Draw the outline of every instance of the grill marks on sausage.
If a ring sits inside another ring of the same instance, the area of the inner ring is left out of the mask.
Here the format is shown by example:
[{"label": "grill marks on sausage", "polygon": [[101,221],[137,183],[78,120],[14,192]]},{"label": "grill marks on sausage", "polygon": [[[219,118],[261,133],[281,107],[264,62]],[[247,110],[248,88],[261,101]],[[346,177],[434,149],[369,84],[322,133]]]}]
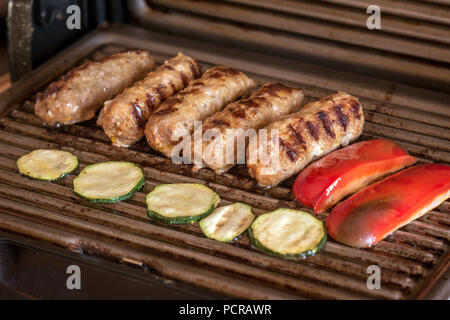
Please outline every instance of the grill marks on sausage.
[{"label": "grill marks on sausage", "polygon": [[[154,98],[158,99],[159,103],[163,102],[166,99],[171,95],[168,91],[169,91],[169,88],[165,85],[161,84],[153,88],[153,94],[151,93],[147,93],[147,99],[146,103],[150,110],[153,108],[156,103]],[[170,83],[171,88],[172,90],[172,94],[175,93],[176,92],[176,88],[174,84]]]},{"label": "grill marks on sausage", "polygon": [[238,118],[245,118],[247,115],[246,111],[250,109],[257,109],[265,105],[271,103],[270,98],[281,98],[280,93],[284,91],[288,94],[295,90],[279,83],[273,83],[264,85],[257,93],[255,93],[252,97],[245,99],[240,100],[237,105],[232,112],[232,116],[233,115]]},{"label": "grill marks on sausage", "polygon": [[349,123],[349,119],[346,114],[342,111],[342,109],[341,105],[336,105],[334,109],[337,116],[338,120],[340,124],[344,130],[345,133],[346,131]]},{"label": "grill marks on sausage", "polygon": [[306,145],[306,142],[304,141],[303,137],[300,132],[299,132],[291,125],[288,126],[288,127],[291,132],[294,136],[300,145]]},{"label": "grill marks on sausage", "polygon": [[245,109],[241,108],[236,108],[232,113],[232,114],[234,117],[244,119],[246,117],[246,113]]},{"label": "grill marks on sausage", "polygon": [[[160,109],[155,112],[154,115],[164,115],[172,113],[176,111],[177,110],[176,105],[183,102],[183,98],[188,95],[197,93],[200,91],[199,88],[195,87],[191,87],[190,89],[186,89],[180,92],[175,96],[173,96],[169,98],[162,104]],[[160,96],[160,99],[165,99],[166,97],[161,94],[165,92],[161,91],[161,90],[158,92]],[[154,90],[158,91],[157,89]]]},{"label": "grill marks on sausage", "polygon": [[189,82],[187,77],[185,73],[183,72],[178,73],[180,74],[180,77],[185,87],[188,83]]},{"label": "grill marks on sausage", "polygon": [[284,152],[291,162],[297,161],[298,157],[300,151],[306,149],[306,143],[303,138],[303,137],[299,131],[295,129],[292,125],[288,125],[289,133],[289,138],[285,139],[279,138],[280,149]]},{"label": "grill marks on sausage", "polygon": [[133,118],[134,118],[137,125],[140,129],[143,129],[145,127],[146,121],[146,120],[143,115],[140,106],[136,103],[132,103],[132,110],[131,108]]},{"label": "grill marks on sausage", "polygon": [[194,59],[194,62],[190,61],[189,64],[191,72],[194,78],[198,78],[200,76],[201,72],[200,67],[198,61]]},{"label": "grill marks on sausage", "polygon": [[200,87],[204,86],[204,82],[200,81],[196,81],[194,84],[193,82],[191,86],[194,87]]},{"label": "grill marks on sausage", "polygon": [[361,118],[361,114],[360,112],[361,106],[359,102],[355,100],[352,100],[351,103],[351,110],[356,119],[360,120]]},{"label": "grill marks on sausage", "polygon": [[[267,92],[264,90],[260,90],[260,92],[255,96],[253,96],[249,98],[240,100],[237,104],[233,109],[231,113],[234,116],[238,118],[243,118],[247,117],[247,110],[252,109],[257,109],[264,105],[269,103],[268,99],[262,95]],[[275,92],[271,93],[269,93],[273,96],[277,96],[279,95]]]},{"label": "grill marks on sausage", "polygon": [[[361,106],[356,99],[345,98],[336,103],[326,106],[321,110],[319,109],[317,113],[311,118],[309,114],[307,118],[299,117],[293,122],[287,124],[286,131],[284,131],[283,136],[278,139],[280,148],[286,157],[286,161],[295,162],[302,156],[304,151],[308,149],[309,141],[304,138],[306,133],[306,139],[313,139],[317,142],[321,139],[335,139],[336,135],[337,125],[333,123],[338,121],[344,132],[349,128],[352,115],[359,120],[362,116]],[[321,134],[321,125],[326,133]]]},{"label": "grill marks on sausage", "polygon": [[155,104],[155,100],[153,95],[149,92],[148,92],[146,96],[146,104],[149,110],[152,110],[154,108]]},{"label": "grill marks on sausage", "polygon": [[[197,89],[205,84],[200,81],[197,82],[193,83],[191,88],[180,92],[175,96],[169,98],[169,89],[173,90],[171,94],[174,94],[178,91],[174,83],[171,82],[169,85],[165,85],[161,84],[157,87],[153,88],[153,90],[158,97],[160,103],[165,100],[165,103],[153,115],[166,115],[177,111],[176,105],[183,102],[183,97],[190,94],[194,94],[200,91]],[[193,78],[198,78],[201,73],[200,67],[197,60],[193,59],[193,61],[189,61],[189,68]],[[181,71],[179,72],[169,65],[164,65],[163,68],[173,71],[178,72],[181,80],[185,87],[189,82],[189,80],[185,73]],[[155,97],[148,95],[147,104],[152,103],[153,106],[155,102],[154,99]],[[168,87],[170,84],[170,88]],[[149,97],[151,96],[151,100]]]},{"label": "grill marks on sausage", "polygon": [[323,126],[326,132],[330,137],[334,139],[335,137],[335,132],[333,131],[331,122],[328,117],[326,113],[322,111],[321,111],[317,113],[317,114],[322,123]]},{"label": "grill marks on sausage", "polygon": [[257,102],[257,98],[247,98],[249,99],[244,99],[240,101],[239,100],[239,105],[241,105],[246,108],[256,108],[260,106],[260,104],[258,100]]},{"label": "grill marks on sausage", "polygon": [[174,96],[165,101],[165,103],[153,114],[156,115],[166,115],[174,112],[177,111],[177,108],[175,107],[177,104],[182,102],[182,100],[177,97],[179,96]]},{"label": "grill marks on sausage", "polygon": [[165,109],[161,109],[155,112],[154,115],[164,115],[172,113],[178,110],[176,109],[178,108],[163,108]]},{"label": "grill marks on sausage", "polygon": [[212,123],[215,125],[220,126],[229,126],[229,123],[223,120],[218,119],[214,119],[213,121],[212,119]]},{"label": "grill marks on sausage", "polygon": [[191,87],[190,89],[186,90],[183,91],[178,94],[178,97],[183,97],[187,95],[194,94],[196,94],[200,92],[200,89],[198,88],[193,88]]},{"label": "grill marks on sausage", "polygon": [[218,66],[220,67],[215,67],[211,69],[210,68],[211,72],[205,74],[203,78],[206,79],[218,79],[223,77],[234,76],[241,74],[238,70],[231,68],[232,67]]},{"label": "grill marks on sausage", "polygon": [[306,126],[311,136],[317,141],[319,140],[319,133],[317,129],[314,124],[309,121],[307,121],[306,124]]},{"label": "grill marks on sausage", "polygon": [[270,83],[272,84],[265,85],[260,91],[260,95],[265,94],[266,94],[273,97],[280,98],[280,97],[279,93],[284,91],[287,94],[289,94],[295,90],[280,83]]},{"label": "grill marks on sausage", "polygon": [[174,68],[172,66],[168,65],[163,65],[162,68],[169,70],[174,71]]},{"label": "grill marks on sausage", "polygon": [[161,84],[153,89],[155,90],[159,98],[159,101],[164,101],[167,97],[167,91],[165,85]]},{"label": "grill marks on sausage", "polygon": [[263,93],[262,91],[256,96],[255,96],[245,99],[239,101],[239,104],[244,106],[249,109],[251,108],[255,109],[259,108],[265,104],[269,103],[268,99],[261,94]]},{"label": "grill marks on sausage", "polygon": [[37,102],[38,102],[44,99],[48,99],[51,95],[55,94],[62,90],[65,85],[66,82],[63,78],[57,81],[58,82],[53,83],[46,88],[43,93],[39,93],[37,96]]},{"label": "grill marks on sausage", "polygon": [[214,69],[221,72],[221,73],[233,76],[233,75],[237,75],[241,74],[241,72],[233,68],[225,66],[217,66],[219,67],[215,67]]},{"label": "grill marks on sausage", "polygon": [[166,101],[164,104],[165,108],[171,108],[177,104],[182,102],[182,101],[179,97],[178,99],[178,95],[172,97],[167,100]]},{"label": "grill marks on sausage", "polygon": [[207,79],[217,79],[223,77],[224,75],[223,73],[216,71],[217,72],[213,72],[209,74],[206,78]]},{"label": "grill marks on sausage", "polygon": [[279,143],[281,148],[286,154],[290,160],[290,161],[295,162],[297,158],[297,154],[294,149],[289,143],[285,143],[283,139],[281,138],[279,138]]},{"label": "grill marks on sausage", "polygon": [[[192,76],[190,77],[194,79],[199,77],[200,75],[200,67],[197,61],[195,59],[193,63],[193,61],[189,61],[189,66]],[[186,74],[182,71],[178,71],[173,68],[173,67],[169,65],[165,65],[161,67],[172,71],[178,72],[184,87],[189,83],[189,79]],[[177,92],[175,84],[171,83],[170,84],[172,90],[172,94]],[[160,95],[161,99],[159,100],[164,101],[167,97],[166,92],[162,95]],[[161,85],[160,88],[155,90],[162,90]]]},{"label": "grill marks on sausage", "polygon": [[252,98],[243,99],[236,103],[231,110],[230,109],[232,115],[237,118],[243,119],[246,118],[247,114],[247,110],[253,108],[258,108],[262,105],[261,104],[264,99],[254,97]]},{"label": "grill marks on sausage", "polygon": [[299,131],[295,129],[292,125],[288,125],[290,139],[284,140],[280,137],[279,142],[281,148],[285,153],[289,159],[289,160],[293,162],[297,161],[298,157],[298,152],[301,150],[305,150],[306,148],[306,143],[303,137]]}]

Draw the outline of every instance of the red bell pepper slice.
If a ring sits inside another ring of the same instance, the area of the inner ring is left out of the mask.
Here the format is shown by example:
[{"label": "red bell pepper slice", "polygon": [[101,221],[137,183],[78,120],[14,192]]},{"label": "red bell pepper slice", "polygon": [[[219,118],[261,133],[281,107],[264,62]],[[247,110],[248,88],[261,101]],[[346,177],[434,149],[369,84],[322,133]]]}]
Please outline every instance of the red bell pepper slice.
[{"label": "red bell pepper slice", "polygon": [[400,146],[392,141],[379,139],[356,143],[333,152],[313,163],[303,170],[297,177],[293,186],[293,192],[296,199],[301,203],[306,206],[314,209],[315,213],[320,213],[324,212],[346,196],[354,193],[360,190],[372,182],[390,173],[392,173],[415,163],[417,159],[411,156]]},{"label": "red bell pepper slice", "polygon": [[355,247],[369,247],[386,237],[391,233],[413,220],[418,218],[439,205],[450,197],[450,166],[442,164],[423,164],[406,169],[372,185],[362,190],[336,206],[327,218],[326,223],[329,235],[338,242]]}]

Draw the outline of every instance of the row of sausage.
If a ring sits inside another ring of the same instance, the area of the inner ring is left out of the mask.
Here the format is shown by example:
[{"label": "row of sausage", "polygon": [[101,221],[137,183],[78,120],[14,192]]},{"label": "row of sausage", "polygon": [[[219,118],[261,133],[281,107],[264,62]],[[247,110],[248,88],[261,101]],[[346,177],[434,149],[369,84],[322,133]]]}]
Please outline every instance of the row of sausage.
[{"label": "row of sausage", "polygon": [[[193,134],[196,121],[202,121],[202,135],[210,129],[215,133],[211,139],[202,139],[201,161],[195,163],[195,170],[207,166],[220,174],[227,171],[246,157],[250,174],[262,186],[273,186],[297,173],[312,161],[358,138],[362,131],[364,123],[363,111],[358,99],[344,92],[339,92],[302,107],[304,97],[301,90],[278,83],[266,83],[257,90],[255,81],[240,71],[226,66],[215,66],[202,73],[198,61],[181,53],[167,61],[156,69],[154,59],[146,50],[132,50],[111,55],[99,61],[88,62],[70,71],[40,94],[35,105],[35,113],[50,125],[67,125],[94,118],[98,109],[103,105],[97,120],[114,145],[127,147],[145,137],[152,148],[169,157],[174,156],[174,150],[182,138]],[[250,136],[249,150],[242,155],[236,146],[238,137],[228,139],[227,133],[231,128],[242,131],[256,130],[254,135]],[[233,151],[232,162],[227,155],[227,149]],[[182,154],[194,160],[195,154]],[[262,128],[266,129],[266,136],[259,133]],[[261,156],[264,150],[265,160]]]}]

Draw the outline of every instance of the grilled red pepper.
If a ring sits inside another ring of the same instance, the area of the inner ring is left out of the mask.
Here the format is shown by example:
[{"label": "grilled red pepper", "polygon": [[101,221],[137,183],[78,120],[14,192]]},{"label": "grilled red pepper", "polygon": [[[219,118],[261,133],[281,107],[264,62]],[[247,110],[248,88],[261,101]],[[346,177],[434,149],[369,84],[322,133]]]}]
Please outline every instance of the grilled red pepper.
[{"label": "grilled red pepper", "polygon": [[391,233],[413,220],[418,218],[439,205],[450,197],[450,166],[441,164],[425,164],[412,167],[395,174],[362,190],[336,206],[327,218],[326,222],[329,235],[337,241],[355,247],[369,247],[386,237]]},{"label": "grilled red pepper", "polygon": [[416,162],[418,160],[411,156],[400,146],[392,141],[379,139],[356,143],[333,152],[313,163],[303,170],[297,177],[293,186],[293,193],[297,200],[307,207],[313,208],[316,213],[322,213],[331,207],[346,196],[356,192],[381,177],[399,170]]}]

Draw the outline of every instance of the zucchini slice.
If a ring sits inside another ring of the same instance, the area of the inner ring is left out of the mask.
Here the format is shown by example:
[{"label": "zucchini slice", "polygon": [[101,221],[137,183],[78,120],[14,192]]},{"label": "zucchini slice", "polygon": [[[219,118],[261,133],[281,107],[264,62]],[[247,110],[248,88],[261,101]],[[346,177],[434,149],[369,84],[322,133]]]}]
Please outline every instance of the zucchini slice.
[{"label": "zucchini slice", "polygon": [[58,150],[37,149],[19,158],[17,162],[18,171],[23,175],[34,179],[46,181],[55,181],[64,177],[75,171],[78,167],[79,162],[77,157],[69,152]]},{"label": "zucchini slice", "polygon": [[129,198],[142,187],[145,181],[145,177],[141,169],[133,163],[127,162],[118,162],[110,161],[89,165],[85,167],[73,181],[74,193],[80,197],[90,202],[111,203],[121,201]]},{"label": "zucchini slice", "polygon": [[309,255],[313,255],[326,243],[326,230],[322,221],[319,220],[307,212],[282,208],[271,212],[263,214],[257,217],[249,229],[249,236],[253,246],[267,253],[286,258],[304,258]]},{"label": "zucchini slice", "polygon": [[158,219],[170,224],[185,224],[192,223],[205,217],[211,213],[216,208],[220,201],[219,195],[204,185],[192,183],[180,183],[178,184],[163,184],[156,187],[146,196],[146,201],[148,208],[148,213],[149,217]]},{"label": "zucchini slice", "polygon": [[226,206],[215,209],[211,214],[204,218],[198,223],[202,231],[207,237],[223,242],[231,242],[248,229],[255,217],[249,205],[242,203],[237,203]]}]

